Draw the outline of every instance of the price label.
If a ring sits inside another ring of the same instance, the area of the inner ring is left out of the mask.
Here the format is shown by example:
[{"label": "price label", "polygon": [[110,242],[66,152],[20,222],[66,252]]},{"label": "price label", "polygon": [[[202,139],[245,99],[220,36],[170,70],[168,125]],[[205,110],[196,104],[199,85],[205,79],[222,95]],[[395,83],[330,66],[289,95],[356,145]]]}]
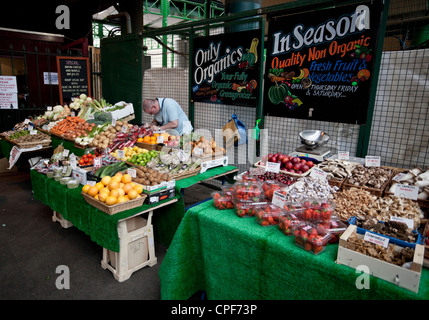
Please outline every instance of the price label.
[{"label": "price label", "polygon": [[183,162],[187,161],[189,157],[189,153],[185,153],[183,150],[179,150],[176,154],[179,160],[179,161]]},{"label": "price label", "polygon": [[71,116],[74,117],[75,117],[75,111],[71,111]]},{"label": "price label", "polygon": [[94,120],[94,118],[95,120],[94,115],[88,115],[88,120]]},{"label": "price label", "polygon": [[30,123],[30,120],[29,119],[25,119],[24,122],[24,124],[26,124]]},{"label": "price label", "polygon": [[68,149],[64,149],[62,153],[62,154],[63,157],[67,157],[69,154],[69,150]]},{"label": "price label", "polygon": [[339,151],[338,154],[338,159],[341,160],[349,160],[349,152],[347,151]]},{"label": "price label", "polygon": [[132,178],[136,178],[136,170],[131,168],[129,168],[128,167],[127,172]]},{"label": "price label", "polygon": [[286,195],[281,193],[277,191],[276,190],[273,194],[272,203],[277,206],[281,208],[283,208],[286,202]]},{"label": "price label", "polygon": [[310,176],[318,179],[322,180],[322,181],[327,179],[327,177],[328,173],[321,169],[316,167],[313,167],[313,169],[310,174]]},{"label": "price label", "polygon": [[160,135],[158,136],[157,137],[157,143],[160,144],[164,143],[164,136]]},{"label": "price label", "polygon": [[116,126],[116,119],[112,119],[111,125],[114,127]]},{"label": "price label", "polygon": [[52,111],[52,106],[47,106],[47,111]]},{"label": "price label", "polygon": [[32,130],[28,133],[30,133],[30,135],[36,135],[37,134],[37,130]]},{"label": "price label", "polygon": [[123,150],[117,150],[118,159],[119,157],[120,159],[125,157],[125,151]]},{"label": "price label", "polygon": [[419,191],[419,187],[417,186],[401,184],[398,183],[397,185],[396,183],[394,195],[398,197],[401,197],[413,200],[417,200],[417,198]]},{"label": "price label", "polygon": [[266,171],[268,172],[279,173],[280,169],[280,163],[274,162],[267,162],[266,167]]},{"label": "price label", "polygon": [[91,186],[95,186],[96,182],[97,181],[91,180],[89,180],[88,179],[87,184]]},{"label": "price label", "polygon": [[32,133],[30,132],[34,130],[34,126],[33,125],[29,125],[27,129],[27,130],[31,131],[29,132]]},{"label": "price label", "polygon": [[193,149],[193,154],[196,155],[202,156],[203,154],[203,149],[196,147]]},{"label": "price label", "polygon": [[76,158],[72,158],[74,159],[70,159],[70,166],[72,169],[76,169],[77,165],[76,162]]},{"label": "price label", "polygon": [[128,127],[124,125],[123,125],[121,129],[122,134],[123,133],[127,133]]},{"label": "price label", "polygon": [[64,166],[62,170],[62,173],[65,174],[67,170],[67,166]]},{"label": "price label", "polygon": [[366,156],[365,159],[365,166],[370,167],[379,167],[381,162],[380,157],[381,156]]},{"label": "price label", "polygon": [[370,242],[374,244],[379,245],[385,248],[387,248],[389,243],[389,239],[385,237],[378,235],[372,233],[367,231],[365,234],[364,239],[366,241]]},{"label": "price label", "polygon": [[397,181],[397,182],[401,181],[401,180],[406,174],[407,173],[402,172],[400,173],[399,173],[392,178],[393,181]]},{"label": "price label", "polygon": [[413,229],[414,229],[414,220],[402,217],[391,216],[390,220],[393,221],[404,223],[406,224],[408,228]]},{"label": "price label", "polygon": [[101,167],[102,163],[102,158],[100,157],[95,157],[93,160],[93,164],[94,168],[98,168]]}]

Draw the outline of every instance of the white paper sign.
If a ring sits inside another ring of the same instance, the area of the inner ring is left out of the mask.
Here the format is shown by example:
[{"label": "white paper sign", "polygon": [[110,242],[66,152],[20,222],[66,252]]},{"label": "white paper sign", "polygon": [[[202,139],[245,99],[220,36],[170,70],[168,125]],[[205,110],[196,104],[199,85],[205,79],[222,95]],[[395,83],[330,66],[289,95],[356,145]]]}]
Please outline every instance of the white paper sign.
[{"label": "white paper sign", "polygon": [[198,156],[202,156],[203,154],[203,149],[196,147],[193,149],[193,154]]},{"label": "white paper sign", "polygon": [[160,135],[158,136],[157,137],[157,143],[160,144],[164,143],[164,136]]},{"label": "white paper sign", "polygon": [[5,93],[17,93],[18,91],[17,87],[16,76],[0,76],[0,92]]},{"label": "white paper sign", "polygon": [[349,160],[349,152],[347,151],[339,151],[338,154],[338,159],[341,160]]},{"label": "white paper sign", "polygon": [[322,180],[326,180],[328,173],[321,169],[317,167],[313,167],[313,169],[310,173],[310,175],[311,177],[316,178]]},{"label": "white paper sign", "polygon": [[117,150],[118,159],[119,158],[121,159],[125,157],[125,151],[123,150]]},{"label": "white paper sign", "polygon": [[95,157],[93,160],[93,166],[94,168],[98,168],[101,167],[102,162],[102,158],[100,157]]},{"label": "white paper sign", "polygon": [[387,248],[389,243],[389,238],[384,237],[380,235],[377,235],[367,231],[365,234],[364,239],[366,241],[370,242],[374,244],[379,245],[385,248]]},{"label": "white paper sign", "polygon": [[280,169],[280,163],[274,162],[267,162],[266,167],[266,171],[268,172],[279,173]]},{"label": "white paper sign", "polygon": [[273,194],[272,203],[277,206],[281,208],[283,208],[286,202],[286,195],[281,193],[277,191],[276,190]]},{"label": "white paper sign", "polygon": [[10,109],[12,105],[13,110],[18,108],[18,98],[17,93],[1,92],[0,90],[0,108],[9,109]]},{"label": "white paper sign", "polygon": [[414,229],[414,220],[402,217],[399,217],[393,216],[389,219],[392,221],[401,222],[406,224],[408,228]]},{"label": "white paper sign", "polygon": [[129,168],[128,167],[127,172],[132,178],[136,178],[136,170],[131,168]]},{"label": "white paper sign", "polygon": [[365,166],[370,167],[379,167],[381,162],[380,160],[380,156],[366,156],[365,159]]},{"label": "white paper sign", "polygon": [[417,186],[401,184],[397,183],[395,187],[394,196],[401,197],[413,200],[417,200],[417,198],[419,191],[419,187]]},{"label": "white paper sign", "polygon": [[52,72],[43,72],[44,82],[45,85],[57,85],[59,84],[58,79],[58,73]]},{"label": "white paper sign", "polygon": [[64,149],[62,153],[62,155],[65,159],[69,154],[69,150],[68,149]]},{"label": "white paper sign", "polygon": [[11,169],[17,161],[19,158],[21,154],[21,149],[16,146],[13,146],[10,153],[9,162],[9,168],[7,169]]}]

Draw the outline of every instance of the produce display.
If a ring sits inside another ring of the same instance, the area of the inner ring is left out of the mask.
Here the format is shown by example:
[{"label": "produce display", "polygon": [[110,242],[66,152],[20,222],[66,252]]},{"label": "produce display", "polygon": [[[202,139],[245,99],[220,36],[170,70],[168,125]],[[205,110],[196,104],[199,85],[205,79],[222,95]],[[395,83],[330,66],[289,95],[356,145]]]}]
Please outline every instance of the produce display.
[{"label": "produce display", "polygon": [[419,189],[417,199],[420,200],[429,200],[429,167],[424,170],[416,166],[415,168],[401,172],[394,176],[391,181],[391,185],[388,190],[388,192],[393,194],[395,193],[395,189],[398,183],[404,185],[417,186]]},{"label": "produce display", "polygon": [[351,176],[353,170],[357,164],[352,162],[338,159],[329,159],[329,158],[317,165],[317,167],[328,173],[327,179],[343,180]]},{"label": "produce display", "polygon": [[74,139],[81,136],[87,136],[92,130],[96,125],[87,123],[84,119],[77,117],[72,117],[70,116],[60,121],[53,126],[50,132],[59,136],[62,136],[69,139]]},{"label": "produce display", "polygon": [[137,177],[132,180],[144,186],[153,186],[158,185],[163,182],[170,181],[171,179],[169,174],[165,173],[161,173],[153,169],[142,166],[136,166],[135,168]]},{"label": "produce display", "polygon": [[313,160],[309,159],[305,159],[302,157],[294,156],[290,156],[286,154],[279,153],[273,154],[271,153],[263,157],[259,164],[262,166],[265,166],[267,162],[278,163],[280,164],[280,170],[294,174],[302,175],[308,172],[315,164]]},{"label": "produce display", "polygon": [[256,207],[255,218],[256,216],[256,222],[262,226],[264,226],[277,225],[279,221],[279,217],[284,213],[283,209],[275,205],[270,203],[265,203],[267,204],[263,204]]},{"label": "produce display", "polygon": [[140,197],[140,195],[143,191],[143,186],[133,183],[130,175],[128,174],[117,173],[112,176],[106,175],[98,182],[93,186],[87,184],[82,187],[82,192],[104,203],[109,206],[133,200]]},{"label": "produce display", "polygon": [[393,173],[391,169],[380,167],[368,167],[360,164],[355,166],[351,172],[353,174],[345,182],[349,184],[358,187],[365,187],[377,189],[380,189],[388,183],[391,177],[392,173]]},{"label": "produce display", "polygon": [[[137,149],[133,149],[136,148],[135,146],[132,150],[136,152],[135,155],[131,153],[130,157],[120,160],[125,160],[135,165],[137,165],[145,167],[149,161],[150,162],[153,159],[157,157],[159,153],[159,151],[152,150],[150,151],[146,149],[142,148]],[[117,151],[115,151],[114,156],[118,158],[117,153]]]}]

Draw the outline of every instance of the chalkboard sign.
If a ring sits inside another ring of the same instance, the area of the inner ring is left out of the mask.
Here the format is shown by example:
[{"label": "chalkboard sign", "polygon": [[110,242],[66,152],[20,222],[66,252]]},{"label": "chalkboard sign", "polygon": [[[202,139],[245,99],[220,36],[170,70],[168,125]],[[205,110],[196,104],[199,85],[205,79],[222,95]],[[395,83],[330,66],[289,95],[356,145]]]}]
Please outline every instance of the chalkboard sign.
[{"label": "chalkboard sign", "polygon": [[365,124],[370,97],[371,87],[377,84],[373,80],[375,55],[377,51],[380,23],[383,6],[380,1],[368,1],[362,3],[331,8],[321,11],[274,17],[269,26],[264,93],[264,115],[356,124]]},{"label": "chalkboard sign", "polygon": [[255,107],[257,103],[259,90],[257,88],[260,76],[260,65],[259,60],[261,55],[259,30],[244,31],[246,32],[213,35],[194,39],[194,49],[192,71],[192,97],[193,101],[212,103],[218,104],[237,105],[249,107]]},{"label": "chalkboard sign", "polygon": [[85,57],[73,57],[57,56],[57,65],[59,85],[60,100],[62,105],[71,101],[71,99],[76,97],[83,93],[90,97],[90,87],[89,62],[89,58]]}]

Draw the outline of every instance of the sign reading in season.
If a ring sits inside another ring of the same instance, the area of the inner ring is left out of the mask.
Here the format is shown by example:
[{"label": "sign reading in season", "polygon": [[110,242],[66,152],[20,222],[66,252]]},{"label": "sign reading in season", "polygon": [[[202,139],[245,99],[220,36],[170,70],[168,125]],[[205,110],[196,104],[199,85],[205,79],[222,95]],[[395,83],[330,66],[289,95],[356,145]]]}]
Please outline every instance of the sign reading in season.
[{"label": "sign reading in season", "polygon": [[259,63],[260,55],[260,30],[254,30],[237,33],[232,33],[196,38],[194,41],[194,52],[192,62],[192,101],[245,106],[252,107],[256,107],[258,99],[258,89],[257,89],[260,73]]},{"label": "sign reading in season", "polygon": [[373,80],[374,64],[379,28],[383,7],[380,1],[369,1],[361,3],[332,8],[321,11],[277,17],[272,18],[269,26],[264,93],[264,115],[357,124],[365,124],[372,85],[377,85]]},{"label": "sign reading in season", "polygon": [[57,64],[60,98],[61,104],[68,103],[74,98],[83,93],[90,97],[90,89],[89,62],[89,58],[85,57],[73,57],[57,56]]}]

